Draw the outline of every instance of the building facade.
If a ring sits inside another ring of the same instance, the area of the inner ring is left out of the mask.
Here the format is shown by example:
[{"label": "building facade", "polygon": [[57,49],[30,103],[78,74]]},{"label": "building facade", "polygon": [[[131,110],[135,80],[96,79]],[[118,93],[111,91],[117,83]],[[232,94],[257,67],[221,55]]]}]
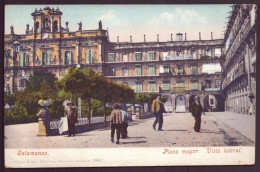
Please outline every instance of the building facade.
[{"label": "building facade", "polygon": [[[103,74],[108,78],[115,81],[124,83],[132,87],[137,93],[159,92],[167,98],[165,105],[167,111],[178,112],[189,112],[191,104],[194,100],[195,95],[199,96],[205,111],[219,111],[230,110],[231,103],[228,89],[227,80],[230,63],[227,63],[230,52],[226,47],[228,30],[224,39],[213,39],[213,32],[210,40],[202,40],[200,32],[198,36],[198,40],[187,40],[187,34],[177,33],[175,39],[171,34],[171,41],[165,42],[160,42],[157,34],[157,42],[147,42],[144,35],[144,42],[132,42],[132,35],[129,42],[119,42],[119,36],[116,42],[109,42],[108,30],[103,30],[101,20],[98,24],[98,29],[94,30],[82,30],[82,24],[80,21],[78,30],[70,33],[68,23],[66,22],[66,29],[61,26],[62,11],[57,10],[46,7],[42,10],[36,10],[32,14],[34,22],[33,30],[30,30],[29,25],[26,26],[26,35],[16,35],[11,25],[11,34],[5,35],[5,91],[10,92],[16,92],[24,89],[26,79],[36,71],[48,71],[54,73],[59,79],[66,74],[66,70],[70,67],[93,68],[94,70]],[[16,53],[14,43],[17,40],[20,44],[20,49]],[[224,74],[222,68],[226,68]]]},{"label": "building facade", "polygon": [[256,71],[256,9],[256,5],[234,5],[231,13],[229,17],[229,21],[227,26],[227,30],[225,34],[225,46],[226,51],[224,67],[223,74],[224,78],[223,87],[222,86],[223,91],[226,96],[225,109],[228,111],[232,111],[237,113],[250,114],[255,114],[256,96],[256,77],[255,79]]}]

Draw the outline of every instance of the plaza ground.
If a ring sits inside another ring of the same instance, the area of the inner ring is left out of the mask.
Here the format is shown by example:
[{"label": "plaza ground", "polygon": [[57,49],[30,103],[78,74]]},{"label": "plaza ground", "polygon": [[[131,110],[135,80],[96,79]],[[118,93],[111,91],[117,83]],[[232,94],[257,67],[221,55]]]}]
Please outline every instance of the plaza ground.
[{"label": "plaza ground", "polygon": [[62,135],[43,137],[37,137],[38,127],[37,123],[10,125],[5,126],[5,148],[86,148],[129,147],[197,147],[220,146],[255,146],[255,117],[247,115],[237,114],[229,112],[210,112],[202,116],[201,132],[198,133],[194,131],[194,119],[190,113],[182,113],[164,114],[163,131],[153,130],[152,125],[154,121],[154,117],[138,120],[137,121],[133,115],[133,121],[129,123],[128,132],[128,139],[120,139],[120,144],[118,145],[110,142],[110,129],[109,127],[97,129],[90,131],[79,133],[74,137],[69,137],[66,135]]}]

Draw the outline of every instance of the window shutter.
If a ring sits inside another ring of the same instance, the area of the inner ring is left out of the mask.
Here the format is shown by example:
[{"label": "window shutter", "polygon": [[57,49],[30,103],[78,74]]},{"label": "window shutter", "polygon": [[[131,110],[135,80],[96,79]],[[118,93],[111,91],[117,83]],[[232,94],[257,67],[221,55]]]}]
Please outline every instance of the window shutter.
[{"label": "window shutter", "polygon": [[23,57],[23,53],[21,53],[20,56],[20,61],[19,59],[20,63],[20,66],[23,66],[23,61],[24,61]]},{"label": "window shutter", "polygon": [[91,63],[89,61],[89,50],[86,50],[85,54],[87,54],[85,56],[86,60],[86,64],[87,64]]},{"label": "window shutter", "polygon": [[41,56],[40,65],[44,64],[42,63],[43,57],[43,53],[41,51]]},{"label": "window shutter", "polygon": [[62,54],[64,55],[62,55],[63,57],[63,65],[65,65],[65,52],[64,50]]},{"label": "window shutter", "polygon": [[70,62],[69,64],[73,64],[74,63],[73,60],[74,62],[73,53],[74,52],[70,51],[70,57],[71,55]]},{"label": "window shutter", "polygon": [[92,65],[94,62],[94,52],[95,51],[91,50],[91,61]]},{"label": "window shutter", "polygon": [[28,53],[25,53],[25,66],[28,66],[29,61],[29,57]]},{"label": "window shutter", "polygon": [[161,73],[163,73],[163,66],[160,66],[159,71]]},{"label": "window shutter", "polygon": [[50,53],[48,51],[46,54],[47,58],[46,59],[46,64],[49,65],[50,65]]}]

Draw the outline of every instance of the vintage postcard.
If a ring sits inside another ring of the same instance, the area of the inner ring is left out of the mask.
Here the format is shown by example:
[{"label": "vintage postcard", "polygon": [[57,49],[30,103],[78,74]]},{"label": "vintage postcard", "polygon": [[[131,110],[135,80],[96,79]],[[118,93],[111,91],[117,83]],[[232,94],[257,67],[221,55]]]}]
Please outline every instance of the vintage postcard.
[{"label": "vintage postcard", "polygon": [[256,4],[152,5],[47,5],[5,5],[4,64],[5,98],[4,125],[5,168],[68,167],[155,166],[218,165],[251,165],[255,164],[256,88]]}]

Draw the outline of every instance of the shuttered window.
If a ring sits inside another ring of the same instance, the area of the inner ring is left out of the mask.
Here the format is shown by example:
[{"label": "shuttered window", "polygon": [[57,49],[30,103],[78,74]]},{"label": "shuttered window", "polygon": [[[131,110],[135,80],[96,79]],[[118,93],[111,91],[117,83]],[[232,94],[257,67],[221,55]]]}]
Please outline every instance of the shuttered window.
[{"label": "shuttered window", "polygon": [[136,76],[141,76],[142,74],[141,69],[141,65],[136,65],[135,68],[135,72]]},{"label": "shuttered window", "polygon": [[176,83],[176,87],[184,87],[184,82],[182,81],[180,81]]},{"label": "shuttered window", "polygon": [[150,61],[155,60],[155,53],[154,52],[150,52],[148,53],[149,57],[149,60],[152,60]]},{"label": "shuttered window", "polygon": [[137,61],[141,61],[141,53],[135,53],[135,60]]},{"label": "shuttered window", "polygon": [[181,74],[183,73],[183,65],[178,65],[178,73]]},{"label": "shuttered window", "polygon": [[115,76],[115,67],[113,66],[109,66],[108,71],[109,69],[108,74],[109,72],[109,76]]},{"label": "shuttered window", "polygon": [[156,82],[154,81],[149,81],[149,91],[151,92],[155,92],[156,90]]},{"label": "shuttered window", "polygon": [[198,81],[196,80],[191,80],[190,85],[190,90],[198,90]]},{"label": "shuttered window", "polygon": [[197,74],[197,66],[195,65],[191,65],[191,73],[193,74]]},{"label": "shuttered window", "polygon": [[148,66],[149,70],[149,75],[155,75],[155,66],[154,65],[150,65]]},{"label": "shuttered window", "polygon": [[24,53],[21,53],[19,57],[19,66],[24,66]]},{"label": "shuttered window", "polygon": [[135,87],[135,91],[138,92],[142,92],[142,82],[141,81],[137,81]]},{"label": "shuttered window", "polygon": [[109,54],[109,60],[108,58],[109,62],[115,62],[115,54],[111,54],[113,53]]},{"label": "shuttered window", "polygon": [[170,90],[170,81],[163,81],[162,86],[162,90]]}]

